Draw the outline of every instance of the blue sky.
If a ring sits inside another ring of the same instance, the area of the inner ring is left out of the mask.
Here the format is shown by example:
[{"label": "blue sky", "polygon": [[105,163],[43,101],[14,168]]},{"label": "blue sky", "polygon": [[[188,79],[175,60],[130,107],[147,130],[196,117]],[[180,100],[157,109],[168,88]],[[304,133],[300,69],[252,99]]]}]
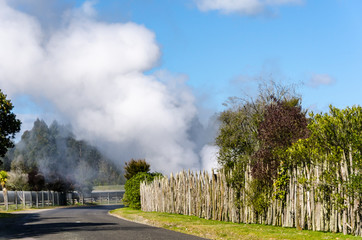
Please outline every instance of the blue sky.
[{"label": "blue sky", "polygon": [[[93,1],[98,20],[110,22],[135,22],[154,32],[162,53],[158,65],[151,69],[151,73],[160,69],[165,69],[173,73],[184,74],[188,77],[188,83],[199,98],[201,104],[217,111],[223,110],[222,104],[229,96],[242,96],[254,83],[239,81],[241,79],[272,76],[276,80],[282,80],[287,83],[296,83],[303,98],[304,107],[317,111],[326,111],[329,104],[343,107],[359,104],[362,98],[360,94],[362,74],[362,29],[360,25],[362,21],[362,2],[357,0],[340,1],[342,0],[318,1],[305,0],[297,4],[289,4],[274,6],[261,13],[247,14],[236,12],[224,13],[218,10],[202,11],[197,8],[196,1],[166,0],[130,0],[126,1],[114,0]],[[309,84],[312,78],[321,75],[331,80],[324,83]],[[36,109],[35,104],[25,104],[24,109],[16,108],[20,112],[28,112]],[[67,0],[68,6],[79,7],[86,1],[81,0],[73,1]],[[20,106],[24,105],[23,97],[19,100],[14,99]]]},{"label": "blue sky", "polygon": [[[304,108],[317,112],[328,111],[329,104],[342,108],[360,103],[362,99],[360,92],[362,75],[362,0],[331,0],[327,1],[293,0],[114,0],[101,1],[67,0],[0,0],[0,87],[12,100],[15,106],[15,112],[23,122],[22,131],[29,129],[36,118],[45,119],[49,124],[53,119],[72,125],[77,136],[102,146],[116,158],[126,161],[132,157],[149,159],[155,169],[164,172],[188,168],[199,169],[209,169],[215,165],[217,148],[212,144],[215,130],[207,126],[209,117],[224,109],[222,104],[231,96],[243,97],[255,94],[259,79],[272,79],[288,84],[295,84],[302,97]],[[204,126],[200,127],[194,119],[199,119]]]},{"label": "blue sky", "polygon": [[[302,95],[304,106],[319,111],[327,111],[329,103],[343,108],[354,104],[360,104],[361,98],[360,94],[362,74],[362,29],[360,25],[362,21],[362,2],[357,0],[351,1],[332,0],[328,1],[305,1],[300,4],[288,4],[269,9],[269,13],[247,15],[236,12],[225,14],[217,10],[205,12],[199,10],[192,1],[169,1],[165,0],[151,1],[136,1],[104,1],[97,5],[101,19],[113,21],[131,21],[142,24],[155,33],[157,41],[161,47],[162,55],[158,68],[187,75],[189,79],[188,84],[194,88],[197,93],[209,95],[207,103],[220,110],[221,104],[228,96],[241,95],[245,84],[231,84],[238,78],[247,76],[251,78],[262,75],[273,75],[276,80],[282,79],[286,82],[292,82],[297,84],[304,83],[299,89]],[[311,79],[317,75],[323,75],[332,81],[310,86]]]}]

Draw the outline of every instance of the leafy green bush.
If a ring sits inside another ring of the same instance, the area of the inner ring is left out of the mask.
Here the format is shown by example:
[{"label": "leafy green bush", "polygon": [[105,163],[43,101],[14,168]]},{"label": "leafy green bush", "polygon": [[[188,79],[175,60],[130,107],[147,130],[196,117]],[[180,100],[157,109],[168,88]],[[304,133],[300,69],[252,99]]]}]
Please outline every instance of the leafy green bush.
[{"label": "leafy green bush", "polygon": [[139,209],[141,208],[140,195],[140,183],[146,180],[147,182],[151,182],[154,178],[158,176],[162,176],[162,174],[158,173],[153,173],[139,172],[125,183],[125,194],[123,200],[124,204],[130,207],[130,208]]}]

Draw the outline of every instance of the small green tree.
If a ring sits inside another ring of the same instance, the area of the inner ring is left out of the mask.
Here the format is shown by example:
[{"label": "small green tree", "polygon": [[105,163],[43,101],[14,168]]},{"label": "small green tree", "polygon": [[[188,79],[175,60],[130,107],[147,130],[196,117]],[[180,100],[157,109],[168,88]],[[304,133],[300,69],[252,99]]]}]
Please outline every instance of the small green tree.
[{"label": "small green tree", "polygon": [[0,171],[0,183],[2,188],[4,199],[4,203],[6,207],[6,210],[8,210],[8,204],[7,191],[5,185],[8,179],[8,173],[5,171]]},{"label": "small green tree", "polygon": [[131,208],[138,209],[142,208],[141,207],[140,194],[140,186],[141,182],[145,181],[149,182],[153,181],[154,178],[158,176],[162,176],[162,174],[158,173],[153,173],[139,172],[125,183],[125,194],[123,200],[124,203]]},{"label": "small green tree", "polygon": [[16,119],[16,115],[12,112],[13,106],[10,100],[7,99],[5,94],[2,93],[1,88],[0,91],[0,157],[4,156],[8,149],[14,146],[12,140],[15,136],[15,132],[16,133],[20,131],[21,120]]},{"label": "small green tree", "polygon": [[142,172],[148,173],[150,170],[150,164],[149,164],[144,160],[146,159],[138,159],[140,160],[131,159],[130,161],[125,163],[125,168],[124,166],[125,172],[125,174],[124,175],[127,180],[131,179],[131,178],[137,174],[137,173]]}]

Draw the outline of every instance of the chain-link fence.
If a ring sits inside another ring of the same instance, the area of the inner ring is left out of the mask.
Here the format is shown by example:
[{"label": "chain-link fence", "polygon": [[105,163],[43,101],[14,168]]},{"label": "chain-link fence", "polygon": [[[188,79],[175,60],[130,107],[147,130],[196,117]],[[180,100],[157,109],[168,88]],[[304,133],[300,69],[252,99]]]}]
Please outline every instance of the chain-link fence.
[{"label": "chain-link fence", "polygon": [[0,195],[0,208],[4,210],[12,210],[35,207],[38,208],[48,207],[46,206],[66,205],[66,197],[65,193],[63,193],[52,191],[7,191],[7,200],[6,202],[6,195],[4,199],[4,193],[1,190]]},{"label": "chain-link fence", "polygon": [[67,204],[71,205],[79,203],[80,204],[120,204],[122,200],[124,194],[124,190],[105,190],[99,191],[93,191],[90,193],[81,193],[77,192],[67,193]]}]

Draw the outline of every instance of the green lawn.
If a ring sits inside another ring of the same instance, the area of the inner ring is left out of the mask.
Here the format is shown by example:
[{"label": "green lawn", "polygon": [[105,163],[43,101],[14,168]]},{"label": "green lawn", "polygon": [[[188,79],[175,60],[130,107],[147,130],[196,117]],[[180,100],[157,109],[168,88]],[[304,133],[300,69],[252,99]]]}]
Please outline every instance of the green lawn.
[{"label": "green lawn", "polygon": [[135,210],[128,208],[122,208],[111,211],[111,213],[130,220],[168,229],[211,239],[246,239],[257,240],[261,239],[270,240],[286,239],[301,240],[313,239],[317,240],[328,239],[362,239],[362,237],[332,233],[306,231],[308,230],[299,231],[293,228],[287,228],[255,224],[239,224],[224,222],[201,219],[197,217],[163,213],[149,212],[143,212],[139,210]]}]

